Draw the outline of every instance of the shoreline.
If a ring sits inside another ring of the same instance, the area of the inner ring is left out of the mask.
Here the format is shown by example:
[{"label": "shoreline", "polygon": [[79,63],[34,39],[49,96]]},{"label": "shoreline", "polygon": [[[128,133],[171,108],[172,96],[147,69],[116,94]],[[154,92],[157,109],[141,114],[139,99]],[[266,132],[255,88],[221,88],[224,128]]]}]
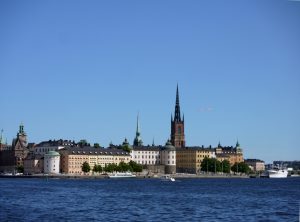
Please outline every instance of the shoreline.
[{"label": "shoreline", "polygon": [[[40,179],[109,179],[107,175],[40,175],[36,174],[38,175],[0,175],[0,179],[2,178],[27,179],[31,178]],[[242,178],[244,179],[251,178],[247,175],[209,175],[181,174],[171,175],[176,179],[207,179],[211,178],[216,179],[226,179],[224,178],[231,179],[238,179]],[[165,174],[160,174],[162,175],[151,175],[153,176],[145,175],[137,175],[136,179],[159,179]]]}]

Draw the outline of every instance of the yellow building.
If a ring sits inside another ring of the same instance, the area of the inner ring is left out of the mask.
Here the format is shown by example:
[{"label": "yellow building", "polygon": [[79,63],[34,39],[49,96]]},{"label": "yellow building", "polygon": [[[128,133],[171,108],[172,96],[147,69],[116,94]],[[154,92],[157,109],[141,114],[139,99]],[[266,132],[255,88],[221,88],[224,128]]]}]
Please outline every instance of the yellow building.
[{"label": "yellow building", "polygon": [[220,161],[227,160],[229,161],[231,166],[235,164],[236,163],[244,162],[243,153],[242,149],[240,148],[240,144],[237,142],[236,146],[234,148],[233,146],[223,147],[219,144],[217,148],[215,149],[216,151],[216,159]]},{"label": "yellow building", "polygon": [[120,162],[129,163],[131,159],[131,157],[129,153],[122,150],[116,149],[108,149],[89,147],[69,147],[59,150],[59,152],[61,155],[60,168],[62,173],[71,174],[83,174],[82,170],[82,166],[85,161],[90,165],[91,169],[93,169],[94,165],[100,165],[104,167],[108,164],[119,164]]},{"label": "yellow building", "polygon": [[215,150],[210,148],[196,147],[186,147],[184,148],[178,148],[176,151],[176,171],[179,173],[198,173],[201,169],[201,164],[204,158],[206,157],[211,158],[215,158]]}]

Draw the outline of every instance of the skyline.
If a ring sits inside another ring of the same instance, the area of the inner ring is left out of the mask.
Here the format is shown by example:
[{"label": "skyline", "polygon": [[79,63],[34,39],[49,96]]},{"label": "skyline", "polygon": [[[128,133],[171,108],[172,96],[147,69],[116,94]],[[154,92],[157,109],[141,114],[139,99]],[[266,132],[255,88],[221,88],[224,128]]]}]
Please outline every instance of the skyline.
[{"label": "skyline", "polygon": [[245,158],[258,158],[269,162],[273,160],[293,160],[300,156],[297,139],[300,134],[300,106],[298,101],[300,93],[300,42],[300,3],[295,1],[247,1],[243,3],[236,1],[230,1],[214,3],[193,1],[186,3],[180,1],[152,2],[141,2],[133,1],[113,3],[92,1],[87,4],[80,1],[46,1],[42,2],[0,1],[0,26],[4,34],[0,36],[0,56],[1,106],[0,129],[4,128],[4,138],[7,137],[9,145],[18,130],[19,123],[23,122],[30,142],[39,142],[51,139],[66,139],[75,140],[86,139],[91,143],[99,142],[104,147],[110,143],[121,144],[126,137],[132,145],[136,128],[136,118],[139,112],[140,132],[145,145],[154,143],[163,145],[170,136],[170,120],[175,107],[176,85],[179,85],[181,113],[185,115],[185,126],[186,146],[217,146],[219,140],[224,147],[234,145],[238,139],[243,149]]}]

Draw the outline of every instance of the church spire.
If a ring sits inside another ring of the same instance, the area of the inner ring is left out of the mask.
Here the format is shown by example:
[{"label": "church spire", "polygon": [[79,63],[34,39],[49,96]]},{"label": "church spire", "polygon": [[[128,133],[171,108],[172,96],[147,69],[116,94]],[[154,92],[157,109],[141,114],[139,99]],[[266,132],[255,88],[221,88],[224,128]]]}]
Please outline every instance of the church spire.
[{"label": "church spire", "polygon": [[178,104],[179,106],[179,95],[178,84],[177,84],[176,97],[176,106]]},{"label": "church spire", "polygon": [[136,135],[140,135],[139,128],[139,113],[137,116],[137,122],[136,131]]},{"label": "church spire", "polygon": [[177,122],[181,122],[180,108],[179,99],[179,94],[178,85],[177,83],[176,97],[175,112],[174,121]]},{"label": "church spire", "polygon": [[2,143],[2,141],[3,137],[2,139],[3,135],[3,129],[1,129],[0,143],[0,147]]},{"label": "church spire", "polygon": [[142,146],[143,144],[143,142],[140,135],[139,122],[139,113],[137,116],[137,122],[136,131],[136,135],[133,143],[135,147],[136,146]]}]

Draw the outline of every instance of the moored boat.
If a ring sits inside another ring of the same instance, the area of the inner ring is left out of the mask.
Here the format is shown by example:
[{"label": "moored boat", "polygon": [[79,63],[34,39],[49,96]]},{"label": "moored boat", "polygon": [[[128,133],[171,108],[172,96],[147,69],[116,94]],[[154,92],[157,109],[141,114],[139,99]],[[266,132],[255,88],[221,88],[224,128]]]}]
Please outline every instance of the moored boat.
[{"label": "moored boat", "polygon": [[161,180],[164,181],[168,181],[175,182],[175,178],[170,176],[171,175],[165,175],[161,177]]},{"label": "moored boat", "polygon": [[287,169],[283,169],[275,168],[267,171],[268,173],[269,178],[287,178],[288,174],[288,170]]},{"label": "moored boat", "polygon": [[135,175],[130,172],[116,172],[118,173],[113,173],[108,175],[109,178],[136,178],[136,175]]}]

